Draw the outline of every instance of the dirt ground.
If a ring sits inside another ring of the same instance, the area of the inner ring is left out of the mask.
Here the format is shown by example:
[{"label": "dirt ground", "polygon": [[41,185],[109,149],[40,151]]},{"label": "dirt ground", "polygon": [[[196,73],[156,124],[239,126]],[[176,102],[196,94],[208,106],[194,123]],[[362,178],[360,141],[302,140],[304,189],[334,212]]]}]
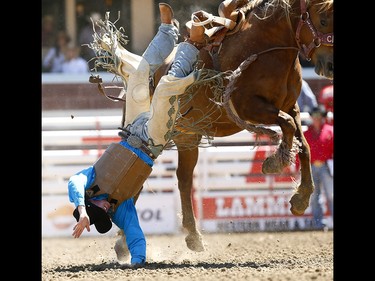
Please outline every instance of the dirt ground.
[{"label": "dirt ground", "polygon": [[42,240],[42,281],[80,280],[103,281],[128,280],[144,280],[163,281],[167,280],[188,281],[218,281],[223,280],[282,281],[333,280],[333,231],[305,231],[301,232],[240,233],[233,234],[203,234],[206,251],[202,252],[193,252],[187,248],[184,239],[185,235],[146,236],[147,242],[147,262],[144,268],[133,269],[128,267],[129,260],[125,262],[118,262],[113,247],[117,237],[103,236],[99,237],[63,238],[46,238]]}]

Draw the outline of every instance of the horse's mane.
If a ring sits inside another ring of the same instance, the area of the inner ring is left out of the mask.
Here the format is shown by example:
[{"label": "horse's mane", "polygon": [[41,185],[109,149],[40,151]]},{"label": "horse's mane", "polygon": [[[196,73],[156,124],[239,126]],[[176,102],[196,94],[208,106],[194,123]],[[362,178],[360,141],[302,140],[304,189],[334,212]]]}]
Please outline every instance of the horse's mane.
[{"label": "horse's mane", "polygon": [[320,3],[321,7],[320,6],[319,12],[327,11],[329,10],[333,10],[333,0],[326,0]]},{"label": "horse's mane", "polygon": [[[292,6],[296,0],[250,0],[247,4],[239,9],[246,14],[251,11],[255,8],[261,9],[263,12],[263,18],[270,17],[274,12],[280,8],[285,12],[281,16],[284,17],[289,18],[290,12]],[[321,5],[319,12],[330,10],[328,9],[333,9],[333,0],[324,0],[318,4]],[[306,0],[306,6],[308,6],[312,0]]]},{"label": "horse's mane", "polygon": [[284,11],[284,16],[288,16],[289,15],[289,11],[291,6],[296,0],[250,0],[247,4],[242,7],[241,10],[246,14],[251,11],[255,8],[258,8],[262,10],[264,14],[264,17],[268,17],[272,15],[275,10],[281,7]]}]

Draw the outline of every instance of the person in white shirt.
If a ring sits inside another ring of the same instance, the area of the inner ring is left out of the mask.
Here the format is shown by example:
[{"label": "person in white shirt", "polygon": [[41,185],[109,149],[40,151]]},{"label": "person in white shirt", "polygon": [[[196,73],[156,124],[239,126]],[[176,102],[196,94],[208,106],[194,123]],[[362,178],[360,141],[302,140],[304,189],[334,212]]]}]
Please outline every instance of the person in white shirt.
[{"label": "person in white shirt", "polygon": [[62,72],[62,65],[65,60],[65,55],[69,47],[68,46],[70,42],[70,38],[68,34],[64,31],[61,31],[57,33],[55,41],[55,45],[53,47],[49,48],[42,62],[43,72],[60,73]]},{"label": "person in white shirt", "polygon": [[89,71],[89,67],[87,62],[83,58],[79,56],[79,47],[72,46],[67,49],[67,50],[65,54],[65,60],[62,64],[62,72],[65,73],[88,73]]}]

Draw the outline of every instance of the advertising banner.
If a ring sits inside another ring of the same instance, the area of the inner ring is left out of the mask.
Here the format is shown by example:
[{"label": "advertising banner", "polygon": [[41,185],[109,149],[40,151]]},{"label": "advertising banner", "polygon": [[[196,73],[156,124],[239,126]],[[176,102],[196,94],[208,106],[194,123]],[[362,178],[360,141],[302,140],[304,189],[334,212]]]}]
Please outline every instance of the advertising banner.
[{"label": "advertising banner", "polygon": [[[203,192],[197,200],[200,217],[200,223],[202,231],[211,232],[245,232],[268,231],[304,230],[312,228],[312,218],[310,206],[303,216],[295,216],[289,211],[290,206],[289,201],[293,194],[293,190],[265,190],[253,191],[245,190],[243,191],[213,191]],[[328,227],[332,229],[332,219],[325,205],[323,210],[328,222]]]},{"label": "advertising banner", "polygon": [[[178,197],[176,201],[175,193],[142,193],[139,198],[136,204],[136,207],[141,226],[145,234],[172,234],[177,232],[180,222],[178,222],[177,211],[179,207]],[[72,214],[75,208],[73,204],[69,202],[67,195],[56,195],[52,196],[42,196],[42,237],[52,237],[71,236],[76,221]],[[92,224],[90,232],[85,231],[83,235],[88,236],[86,235],[94,236],[103,235],[96,231],[95,226]],[[115,224],[105,235],[115,235],[119,229]]]}]

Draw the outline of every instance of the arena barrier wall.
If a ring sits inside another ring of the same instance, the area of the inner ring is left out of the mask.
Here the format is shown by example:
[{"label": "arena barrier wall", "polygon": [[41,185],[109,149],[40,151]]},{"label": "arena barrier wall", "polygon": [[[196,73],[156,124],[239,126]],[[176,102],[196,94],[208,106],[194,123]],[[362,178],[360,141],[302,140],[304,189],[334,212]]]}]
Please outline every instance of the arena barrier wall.
[{"label": "arena barrier wall", "polygon": [[[217,138],[200,149],[199,160],[194,173],[193,203],[198,224],[203,232],[236,232],[306,230],[311,229],[312,215],[309,207],[304,216],[298,217],[292,215],[289,210],[289,201],[299,175],[294,166],[288,168],[280,175],[262,175],[261,170],[262,161],[276,148],[266,137],[260,140],[267,145],[255,147],[255,136],[245,130],[232,136]],[[120,140],[117,134],[120,121],[119,116],[83,116],[79,117],[43,116],[42,121],[42,237],[70,236],[75,220],[72,215],[74,207],[69,201],[67,193],[67,182],[70,176],[95,162],[105,150],[109,144]],[[182,231],[180,201],[176,175],[177,161],[177,152],[172,149],[164,151],[155,162],[152,173],[145,183],[136,205],[141,225],[146,234],[174,234]],[[328,220],[328,227],[333,228],[333,221],[326,207],[323,212]],[[84,235],[100,235],[93,226],[90,233]],[[306,125],[309,118],[307,113],[303,113],[302,118]],[[118,227],[114,225],[110,232],[116,233]]]}]

